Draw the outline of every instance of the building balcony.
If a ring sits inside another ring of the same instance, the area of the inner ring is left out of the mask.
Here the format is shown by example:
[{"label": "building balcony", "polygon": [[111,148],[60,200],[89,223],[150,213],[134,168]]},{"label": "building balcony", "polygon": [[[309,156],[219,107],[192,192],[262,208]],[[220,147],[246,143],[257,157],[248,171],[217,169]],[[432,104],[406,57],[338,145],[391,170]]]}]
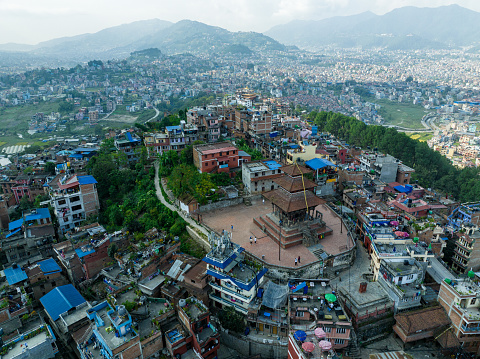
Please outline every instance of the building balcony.
[{"label": "building balcony", "polygon": [[222,304],[225,305],[229,306],[234,307],[234,309],[246,315],[248,312],[248,310],[237,304],[226,299],[219,297],[214,294],[210,294],[209,297],[213,300]]},{"label": "building balcony", "polygon": [[468,326],[464,324],[464,325],[461,326],[461,330],[465,333],[473,333],[480,332],[480,325],[472,326]]},{"label": "building balcony", "polygon": [[238,297],[241,300],[249,302],[252,298],[240,294],[234,290],[219,285],[213,281],[212,281],[209,283],[212,288],[216,289],[232,296]]},{"label": "building balcony", "polygon": [[455,253],[461,257],[466,259],[467,260],[469,259],[470,255],[470,253],[461,253],[463,252],[456,247],[454,250]]}]

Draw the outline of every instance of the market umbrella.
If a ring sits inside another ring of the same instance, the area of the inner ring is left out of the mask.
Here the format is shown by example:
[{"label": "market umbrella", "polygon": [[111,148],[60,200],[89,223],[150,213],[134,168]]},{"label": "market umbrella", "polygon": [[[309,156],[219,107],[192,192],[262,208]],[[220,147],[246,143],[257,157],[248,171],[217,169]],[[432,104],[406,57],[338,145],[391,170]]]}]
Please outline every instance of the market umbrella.
[{"label": "market umbrella", "polygon": [[334,294],[328,293],[329,294],[325,294],[325,299],[329,302],[334,302],[338,299],[337,298]]},{"label": "market umbrella", "polygon": [[299,330],[294,333],[294,338],[298,340],[303,341],[305,340],[307,336],[305,332],[300,330]]},{"label": "market umbrella", "polygon": [[315,344],[311,342],[306,342],[302,344],[302,348],[307,352],[312,353],[315,348]]},{"label": "market umbrella", "polygon": [[398,226],[399,224],[399,222],[397,221],[392,221],[389,223],[393,226]]},{"label": "market umbrella", "polygon": [[323,340],[319,342],[319,347],[323,349],[321,350],[329,350],[333,347],[332,346],[331,342],[330,342],[326,340]]},{"label": "market umbrella", "polygon": [[314,332],[315,336],[318,338],[326,337],[326,335],[325,331],[321,328],[316,328]]},{"label": "market umbrella", "polygon": [[404,232],[402,231],[395,231],[394,234],[399,237],[404,237]]}]

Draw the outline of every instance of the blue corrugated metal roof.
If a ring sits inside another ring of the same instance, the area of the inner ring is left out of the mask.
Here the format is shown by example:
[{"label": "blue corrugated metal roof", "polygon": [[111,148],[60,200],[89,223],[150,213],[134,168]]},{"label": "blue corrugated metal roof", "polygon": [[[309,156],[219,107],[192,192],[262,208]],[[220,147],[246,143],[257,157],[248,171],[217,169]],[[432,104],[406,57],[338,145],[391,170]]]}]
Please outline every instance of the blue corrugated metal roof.
[{"label": "blue corrugated metal roof", "polygon": [[96,184],[97,182],[93,176],[89,175],[84,175],[86,176],[77,176],[77,179],[80,185],[92,184]]},{"label": "blue corrugated metal roof", "polygon": [[9,230],[13,230],[19,228],[23,225],[23,218],[22,218],[20,219],[19,219],[15,221],[9,223]]},{"label": "blue corrugated metal roof", "polygon": [[40,299],[41,302],[47,312],[54,322],[59,318],[60,314],[64,313],[71,309],[80,305],[87,302],[75,288],[72,284],[61,286],[55,288]]},{"label": "blue corrugated metal roof", "polygon": [[61,270],[60,266],[57,264],[53,258],[49,258],[49,259],[39,262],[38,261],[38,266],[39,264],[40,268],[44,274],[49,273],[51,273],[60,272]]},{"label": "blue corrugated metal roof", "polygon": [[331,166],[336,167],[336,165],[330,161],[329,161],[325,159],[315,158],[311,160],[305,162],[306,165],[314,170],[317,170],[326,167]]},{"label": "blue corrugated metal roof", "polygon": [[239,156],[245,157],[252,156],[246,152],[242,150],[239,150],[238,153]]},{"label": "blue corrugated metal roof", "polygon": [[19,228],[14,231],[6,235],[6,238],[8,238],[13,235],[17,233],[22,229],[20,228]]},{"label": "blue corrugated metal roof", "polygon": [[37,208],[35,214],[30,214],[25,217],[26,222],[27,221],[41,219],[51,218],[48,208]]},{"label": "blue corrugated metal roof", "polygon": [[166,126],[166,129],[168,132],[176,130],[181,130],[181,126],[179,125],[175,125],[177,126]]},{"label": "blue corrugated metal roof", "polygon": [[283,166],[282,165],[273,160],[268,160],[263,162],[270,170],[274,170],[278,169]]},{"label": "blue corrugated metal roof", "polygon": [[299,145],[297,144],[291,144],[288,146],[292,149],[300,148],[299,147]]},{"label": "blue corrugated metal roof", "polygon": [[84,157],[80,154],[73,154],[68,157],[70,158],[74,158],[81,159]]},{"label": "blue corrugated metal roof", "polygon": [[405,193],[410,193],[412,190],[412,188],[408,188],[400,185],[396,186],[394,186],[394,189],[398,191],[398,192]]},{"label": "blue corrugated metal roof", "polygon": [[15,268],[11,267],[4,270],[4,273],[7,279],[7,281],[9,285],[13,285],[27,279],[28,278],[25,272],[19,267]]},{"label": "blue corrugated metal roof", "polygon": [[77,254],[79,258],[81,258],[93,253],[95,253],[95,249],[93,247],[89,247],[89,249],[85,251],[81,251],[83,250],[80,248],[75,249],[75,251]]},{"label": "blue corrugated metal roof", "polygon": [[96,152],[98,150],[95,148],[82,148],[80,147],[73,150],[76,152],[84,152],[88,153],[92,152]]}]

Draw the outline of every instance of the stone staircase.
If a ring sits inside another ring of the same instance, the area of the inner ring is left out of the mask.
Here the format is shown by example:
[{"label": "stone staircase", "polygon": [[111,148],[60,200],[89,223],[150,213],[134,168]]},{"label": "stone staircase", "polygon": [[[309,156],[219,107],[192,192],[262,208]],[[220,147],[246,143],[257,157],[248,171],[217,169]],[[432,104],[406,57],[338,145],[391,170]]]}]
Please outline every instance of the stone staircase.
[{"label": "stone staircase", "polygon": [[352,328],[351,333],[351,337],[349,343],[349,345],[347,346],[345,351],[346,355],[353,359],[360,359],[362,358],[361,353],[360,346],[359,348],[358,342],[355,331]]},{"label": "stone staircase", "polygon": [[251,197],[243,188],[241,189],[237,188],[239,191],[239,196],[243,198],[243,201],[246,206],[251,206],[252,204]]}]

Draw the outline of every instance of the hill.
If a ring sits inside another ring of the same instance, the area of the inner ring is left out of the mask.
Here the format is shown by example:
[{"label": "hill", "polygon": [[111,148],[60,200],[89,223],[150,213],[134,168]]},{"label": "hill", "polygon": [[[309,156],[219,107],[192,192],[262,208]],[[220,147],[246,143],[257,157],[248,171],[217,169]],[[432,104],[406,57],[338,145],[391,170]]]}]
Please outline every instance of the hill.
[{"label": "hill", "polygon": [[296,45],[303,48],[312,48],[330,45],[341,47],[362,47],[366,48],[381,47],[402,50],[406,50],[422,48],[444,48],[473,45],[478,42],[480,31],[480,13],[455,5],[433,8],[401,7],[383,15],[377,15],[367,12],[352,16],[334,17],[317,21],[293,21],[287,24],[276,26],[264,33],[287,45]]},{"label": "hill", "polygon": [[184,20],[174,23],[156,19],[135,22],[105,29],[95,33],[54,39],[34,45],[10,44],[0,44],[0,66],[42,66],[50,64],[57,66],[69,66],[92,59],[106,60],[114,58],[127,58],[131,53],[148,49],[158,49],[164,54],[168,55],[188,52],[201,54],[222,53],[235,51],[248,52],[276,50],[285,51],[286,47],[275,40],[261,33],[249,32],[231,32],[222,28],[208,25],[196,21]]}]

